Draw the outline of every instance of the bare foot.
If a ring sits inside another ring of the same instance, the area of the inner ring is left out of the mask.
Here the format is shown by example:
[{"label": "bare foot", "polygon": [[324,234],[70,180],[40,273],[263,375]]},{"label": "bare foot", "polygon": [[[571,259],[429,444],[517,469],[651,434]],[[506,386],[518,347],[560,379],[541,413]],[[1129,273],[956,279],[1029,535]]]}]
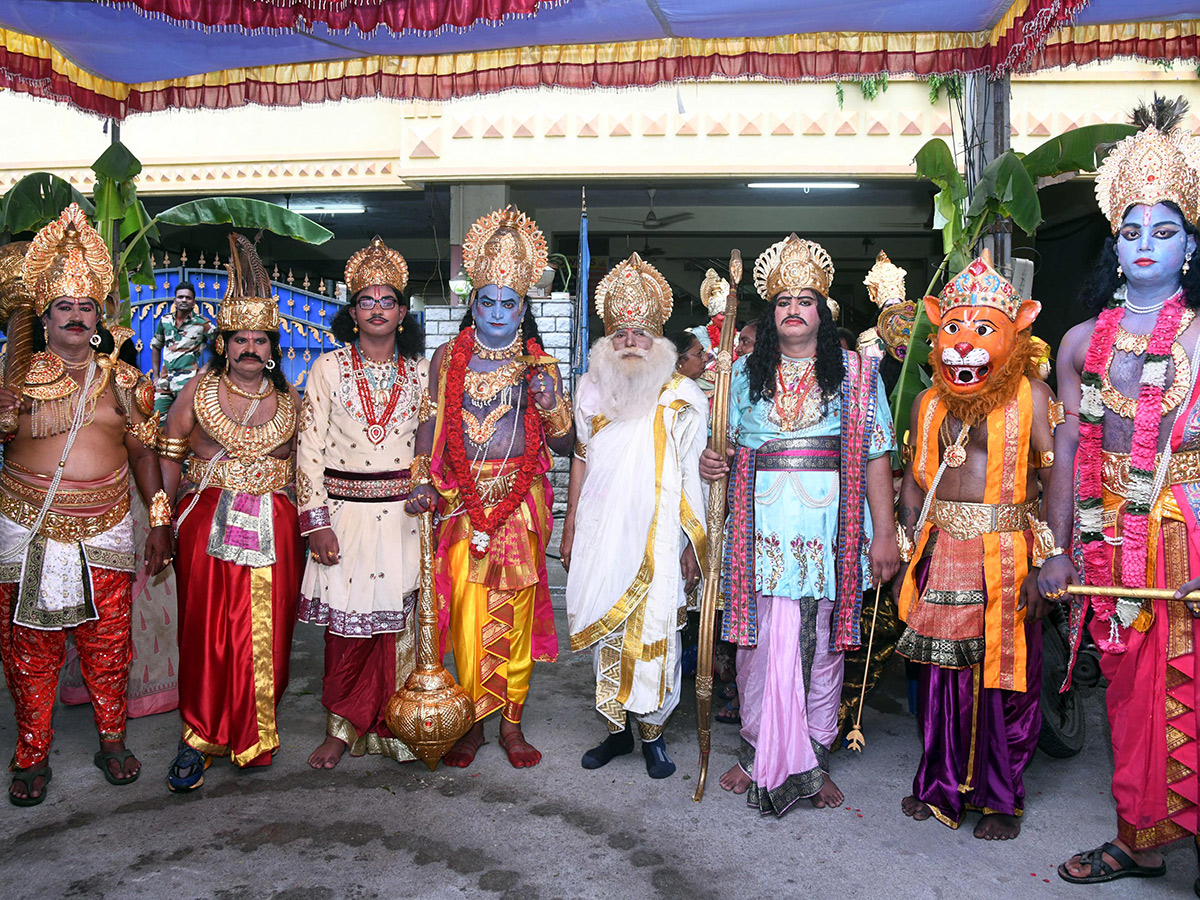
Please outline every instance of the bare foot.
[{"label": "bare foot", "polygon": [[744,794],[748,789],[751,783],[751,778],[745,772],[739,764],[736,764],[720,776],[719,783],[722,789],[738,794]]},{"label": "bare foot", "polygon": [[[115,759],[110,759],[106,761],[107,770],[116,781],[132,781],[140,774],[141,762],[130,753],[122,763]],[[123,740],[113,741],[100,740],[101,751],[105,753],[119,753],[127,749]]]},{"label": "bare foot", "polygon": [[811,799],[812,805],[817,808],[834,808],[841,807],[845,799],[843,794],[836,784],[829,776],[825,774],[823,787]]},{"label": "bare foot", "polygon": [[932,810],[929,806],[912,795],[903,798],[901,803],[902,811],[905,815],[912,818],[916,821],[924,821],[928,819],[932,816]]},{"label": "bare foot", "polygon": [[541,758],[541,753],[526,740],[519,725],[502,720],[501,724],[499,741],[500,745],[505,751],[512,766],[516,768],[525,768],[537,765]]},{"label": "bare foot", "polygon": [[475,723],[472,727],[445,755],[441,760],[445,765],[463,768],[468,767],[473,761],[480,747],[485,743],[482,723]]},{"label": "bare foot", "polygon": [[973,833],[975,838],[987,840],[1011,840],[1019,835],[1021,828],[1020,819],[1013,815],[990,813],[982,816]]},{"label": "bare foot", "polygon": [[[1110,842],[1129,857],[1136,865],[1153,869],[1163,865],[1163,857],[1160,850],[1147,850],[1139,853],[1132,850],[1123,842],[1117,838]],[[1093,868],[1091,864],[1080,859],[1082,854],[1076,854],[1059,867],[1060,876],[1065,872],[1076,878],[1084,878],[1093,875]],[[1116,860],[1108,853],[1101,853],[1101,860],[1114,870],[1119,871],[1123,868],[1122,863]]]},{"label": "bare foot", "polygon": [[311,753],[308,759],[308,763],[311,768],[329,770],[335,768],[338,764],[347,747],[347,743],[331,735],[327,735],[323,742]]}]

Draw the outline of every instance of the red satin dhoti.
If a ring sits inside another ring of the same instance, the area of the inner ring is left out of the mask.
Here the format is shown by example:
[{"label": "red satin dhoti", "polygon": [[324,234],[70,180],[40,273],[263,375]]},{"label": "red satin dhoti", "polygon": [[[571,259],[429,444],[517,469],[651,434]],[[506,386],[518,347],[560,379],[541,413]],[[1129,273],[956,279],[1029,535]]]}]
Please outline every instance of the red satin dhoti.
[{"label": "red satin dhoti", "polygon": [[326,629],[322,702],[327,711],[327,732],[348,744],[351,755],[380,754],[404,763],[416,759],[411,750],[390,731],[385,716],[388,703],[393,695],[405,682],[415,663],[414,633],[411,628],[403,632],[378,634],[364,638],[346,638]]},{"label": "red satin dhoti", "polygon": [[221,490],[211,487],[202,494],[180,528],[176,568],[179,597],[179,708],[183,726],[183,741],[204,753],[230,756],[238,766],[269,765],[272,751],[279,747],[275,710],[288,682],[290,654],[304,555],[294,503],[281,494],[272,495],[276,562],[270,566],[254,568],[212,558],[207,552],[208,533]]},{"label": "red satin dhoti", "polygon": [[[126,693],[132,646],[130,625],[132,573],[92,567],[93,599],[99,619],[82,623],[71,629],[79,654],[84,680],[92,697],[94,718],[102,741],[124,740],[126,723]],[[52,710],[65,657],[67,629],[45,631],[11,624],[12,608],[19,584],[0,584],[0,610],[5,616],[0,650],[4,655],[4,670],[13,698],[18,731],[16,766],[24,769],[38,764],[47,757],[53,735]]]}]

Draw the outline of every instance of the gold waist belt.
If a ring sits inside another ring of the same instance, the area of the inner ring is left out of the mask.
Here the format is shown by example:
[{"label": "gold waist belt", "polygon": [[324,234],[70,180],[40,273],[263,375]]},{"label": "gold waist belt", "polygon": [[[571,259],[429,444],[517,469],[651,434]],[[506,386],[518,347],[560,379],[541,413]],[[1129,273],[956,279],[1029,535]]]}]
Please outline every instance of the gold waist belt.
[{"label": "gold waist belt", "polygon": [[951,501],[935,499],[931,511],[931,519],[938,528],[955,538],[965,540],[991,533],[1024,531],[1029,528],[1028,515],[1038,516],[1038,500],[1032,500],[1017,504],[992,504]]},{"label": "gold waist belt", "polygon": [[505,474],[494,478],[485,475],[477,478],[477,487],[482,504],[485,508],[500,503],[512,489],[516,482],[520,470],[515,469]]},{"label": "gold waist belt", "polygon": [[[126,492],[115,504],[103,513],[74,515],[58,512],[47,512],[39,532],[44,537],[64,543],[80,543],[109,530],[122,521],[129,512],[130,504],[127,485]],[[9,494],[0,494],[0,513],[25,528],[32,528],[36,521],[45,497],[35,505],[21,500]],[[56,493],[54,506],[58,505],[61,490]]]},{"label": "gold waist belt", "polygon": [[[57,509],[76,507],[87,509],[79,514],[93,514],[96,508],[111,505],[123,498],[128,499],[129,486],[128,469],[117,474],[113,481],[93,487],[73,488],[60,485],[55,494],[53,506]],[[45,486],[16,477],[9,469],[10,463],[0,470],[0,490],[40,509],[52,479],[48,477],[44,478]]]},{"label": "gold waist belt", "polygon": [[[1102,483],[1106,490],[1122,498],[1127,498],[1131,489],[1130,478],[1131,463],[1129,454],[1102,451]],[[1187,483],[1200,482],[1200,450],[1175,451],[1170,458],[1165,486]],[[1162,456],[1156,454],[1156,468]]]},{"label": "gold waist belt", "polygon": [[258,495],[280,491],[295,480],[295,457],[284,459],[271,456],[266,456],[247,459],[234,458],[215,461],[194,456],[189,457],[187,469],[187,480],[198,487],[212,471],[207,486]]}]

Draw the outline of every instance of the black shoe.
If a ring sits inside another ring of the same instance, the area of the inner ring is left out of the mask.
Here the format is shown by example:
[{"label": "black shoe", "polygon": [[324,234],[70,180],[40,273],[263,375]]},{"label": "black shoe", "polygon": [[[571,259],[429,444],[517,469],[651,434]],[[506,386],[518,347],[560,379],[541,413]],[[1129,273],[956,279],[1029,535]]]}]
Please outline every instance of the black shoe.
[{"label": "black shoe", "polygon": [[600,744],[584,753],[581,762],[582,767],[586,769],[597,769],[604,766],[617,756],[629,754],[633,751],[634,742],[632,734],[628,728],[618,733],[612,733]]},{"label": "black shoe", "polygon": [[676,766],[667,754],[664,737],[660,736],[652,741],[643,741],[642,750],[646,764],[647,772],[650,778],[655,779],[667,778],[676,771]]}]

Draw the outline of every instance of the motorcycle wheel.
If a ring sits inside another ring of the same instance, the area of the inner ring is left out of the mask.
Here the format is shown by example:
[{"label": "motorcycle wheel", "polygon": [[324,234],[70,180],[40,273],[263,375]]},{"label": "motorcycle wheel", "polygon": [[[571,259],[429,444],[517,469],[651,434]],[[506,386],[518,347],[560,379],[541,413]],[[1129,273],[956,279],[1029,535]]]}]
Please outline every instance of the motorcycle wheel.
[{"label": "motorcycle wheel", "polygon": [[1085,719],[1081,698],[1075,686],[1060,694],[1059,690],[1065,678],[1070,657],[1066,616],[1061,606],[1042,619],[1043,661],[1040,702],[1042,725],[1038,748],[1053,758],[1070,758],[1082,749],[1085,737]]}]

